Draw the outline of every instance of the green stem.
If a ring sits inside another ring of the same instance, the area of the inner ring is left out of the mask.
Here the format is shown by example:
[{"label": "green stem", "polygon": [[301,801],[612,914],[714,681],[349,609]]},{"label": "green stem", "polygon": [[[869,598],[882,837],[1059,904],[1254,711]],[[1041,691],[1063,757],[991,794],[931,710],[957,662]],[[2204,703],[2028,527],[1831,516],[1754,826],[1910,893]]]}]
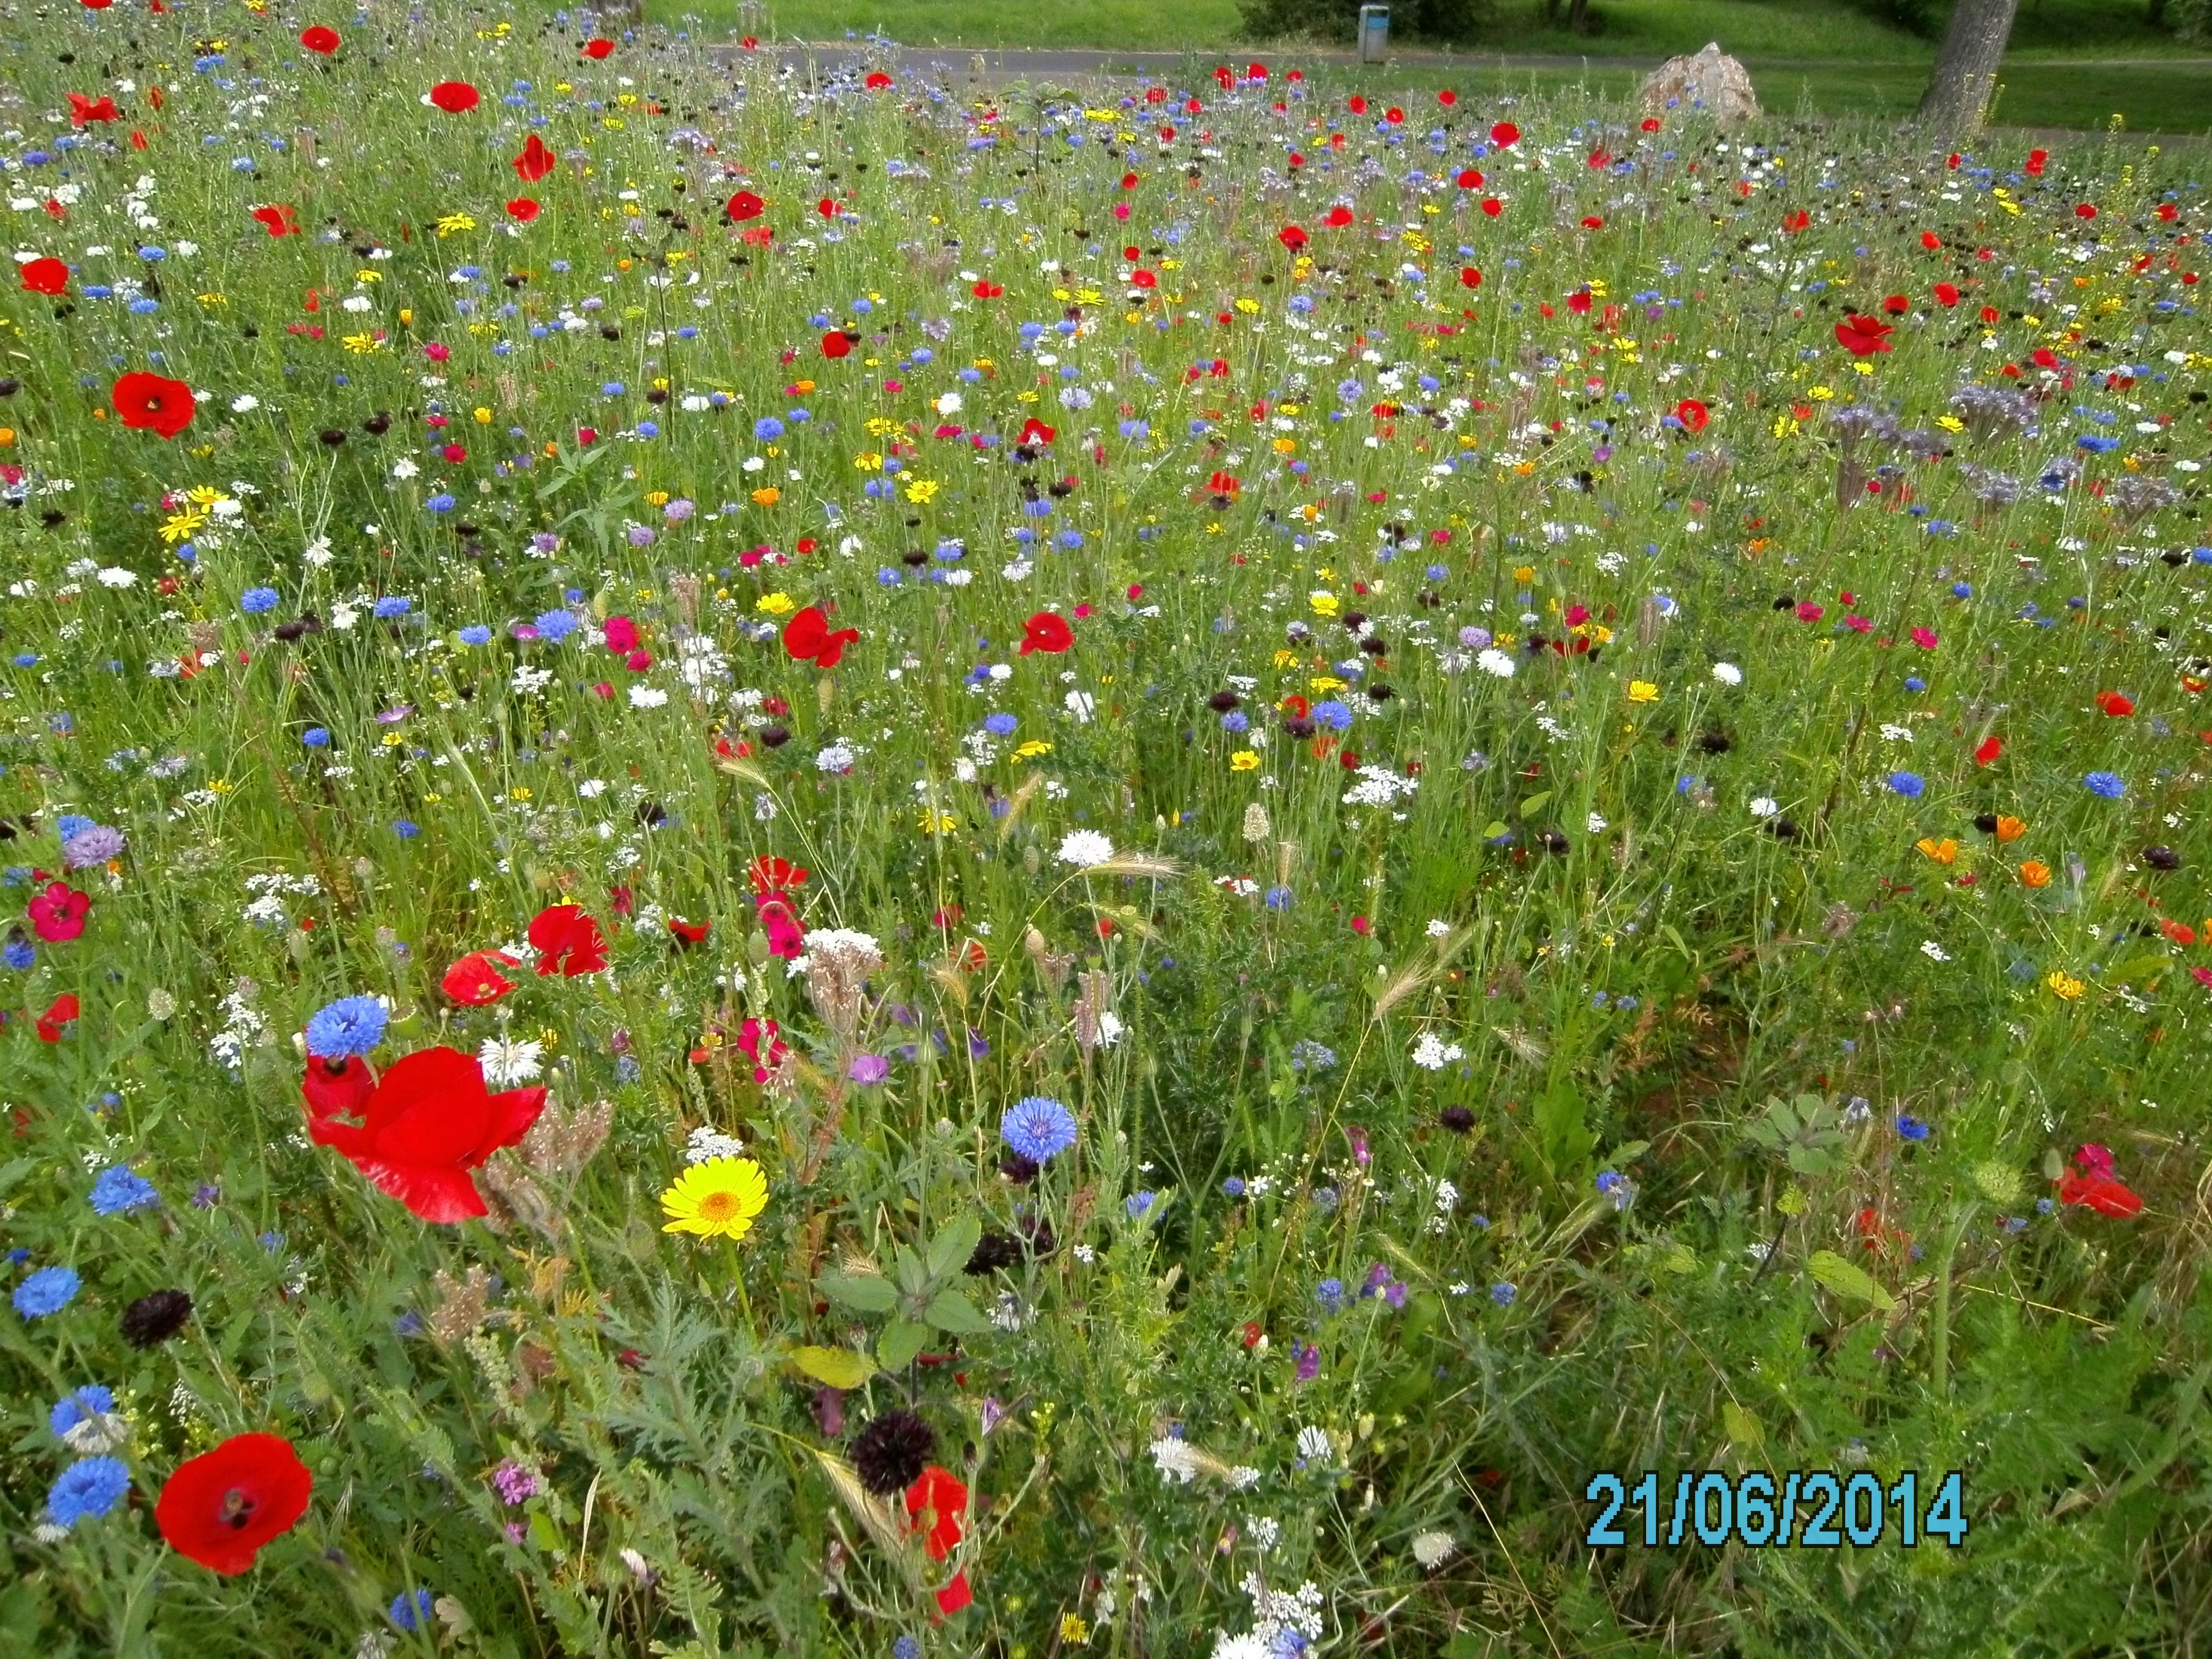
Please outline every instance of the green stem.
[{"label": "green stem", "polygon": [[1953,1268],[1955,1255],[1975,1206],[1971,1201],[1960,1207],[1944,1240],[1936,1267],[1936,1275],[1932,1311],[1934,1327],[1930,1368],[1930,1387],[1939,1400],[1948,1398],[1949,1388],[1950,1310]]}]

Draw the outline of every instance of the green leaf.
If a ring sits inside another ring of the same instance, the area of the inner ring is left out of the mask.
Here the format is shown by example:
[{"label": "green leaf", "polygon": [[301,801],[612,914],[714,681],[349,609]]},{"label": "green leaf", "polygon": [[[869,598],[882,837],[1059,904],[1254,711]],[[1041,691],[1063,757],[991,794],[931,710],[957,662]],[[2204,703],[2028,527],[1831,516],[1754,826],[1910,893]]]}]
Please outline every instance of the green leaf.
[{"label": "green leaf", "polygon": [[1493,841],[1508,834],[1508,827],[1503,821],[1494,820],[1485,827],[1482,832],[1483,838],[1486,841]]},{"label": "green leaf", "polygon": [[1518,814],[1523,821],[1529,819],[1542,809],[1552,798],[1552,791],[1544,791],[1530,796],[1521,804]]},{"label": "green leaf", "polygon": [[1763,1444],[1763,1428],[1755,1416],[1733,1400],[1723,1405],[1723,1425],[1729,1440],[1747,1450]]},{"label": "green leaf", "polygon": [[816,1281],[817,1288],[830,1300],[863,1312],[883,1313],[890,1311],[897,1301],[897,1291],[890,1281],[876,1274],[849,1274],[840,1272],[823,1273]]},{"label": "green leaf", "polygon": [[885,1370],[896,1371],[909,1364],[927,1344],[929,1333],[926,1325],[901,1317],[889,1322],[878,1339],[877,1358]]},{"label": "green leaf", "polygon": [[1831,1166],[1831,1157],[1826,1152],[1815,1147],[1793,1143],[1787,1146],[1785,1156],[1789,1166],[1796,1173],[1811,1176],[1826,1173]]},{"label": "green leaf", "polygon": [[1877,1309],[1887,1310],[1895,1307],[1894,1298],[1865,1271],[1831,1250],[1814,1251],[1807,1265],[1815,1280],[1832,1292],[1847,1298],[1867,1302]]},{"label": "green leaf", "polygon": [[867,1355],[852,1350],[808,1346],[796,1348],[789,1358],[804,1374],[830,1387],[841,1389],[849,1389],[860,1387],[876,1373],[876,1364]]},{"label": "green leaf", "polygon": [[930,1323],[945,1331],[962,1335],[987,1334],[993,1328],[962,1291],[949,1288],[939,1292],[928,1305],[925,1316]]},{"label": "green leaf", "polygon": [[981,1239],[983,1229],[981,1218],[971,1211],[957,1217],[937,1234],[927,1247],[927,1265],[931,1279],[941,1279],[963,1269]]},{"label": "green leaf", "polygon": [[2136,957],[2106,969],[2100,978],[2109,983],[2135,983],[2156,975],[2171,966],[2171,958],[2161,952]]}]

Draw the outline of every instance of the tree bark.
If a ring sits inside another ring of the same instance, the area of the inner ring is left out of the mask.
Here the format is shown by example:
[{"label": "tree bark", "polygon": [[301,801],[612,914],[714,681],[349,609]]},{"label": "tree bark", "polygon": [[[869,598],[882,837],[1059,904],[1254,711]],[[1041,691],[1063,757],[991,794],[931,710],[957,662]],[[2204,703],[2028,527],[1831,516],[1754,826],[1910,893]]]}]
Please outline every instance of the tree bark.
[{"label": "tree bark", "polygon": [[1918,106],[1916,119],[1944,133],[1963,137],[1977,132],[1983,123],[2017,10],[2018,0],[1956,0],[1931,80]]}]

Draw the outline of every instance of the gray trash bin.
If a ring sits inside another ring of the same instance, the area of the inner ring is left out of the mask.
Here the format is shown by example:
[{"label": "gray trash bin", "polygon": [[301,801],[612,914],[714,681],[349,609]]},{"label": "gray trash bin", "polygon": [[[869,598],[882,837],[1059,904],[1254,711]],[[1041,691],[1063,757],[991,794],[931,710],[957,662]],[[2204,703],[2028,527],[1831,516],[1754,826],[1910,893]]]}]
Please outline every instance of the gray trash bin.
[{"label": "gray trash bin", "polygon": [[1387,52],[1390,12],[1388,5],[1365,3],[1359,9],[1358,31],[1358,60],[1364,64],[1379,64],[1384,61]]}]

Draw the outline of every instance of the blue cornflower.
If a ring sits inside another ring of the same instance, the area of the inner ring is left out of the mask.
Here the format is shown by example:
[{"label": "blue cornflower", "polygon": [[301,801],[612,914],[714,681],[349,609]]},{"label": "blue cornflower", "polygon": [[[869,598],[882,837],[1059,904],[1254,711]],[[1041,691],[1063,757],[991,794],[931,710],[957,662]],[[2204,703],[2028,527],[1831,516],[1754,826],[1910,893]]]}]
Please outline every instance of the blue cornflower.
[{"label": "blue cornflower", "polygon": [[258,586],[249,589],[241,594],[240,602],[241,610],[247,614],[257,615],[264,613],[275,608],[280,601],[280,595],[276,588],[266,586]]},{"label": "blue cornflower", "polygon": [[1344,1287],[1340,1279],[1332,1277],[1320,1281],[1316,1287],[1316,1298],[1326,1310],[1331,1313],[1340,1311],[1343,1304]]},{"label": "blue cornflower", "polygon": [[451,493],[442,491],[429,497],[424,503],[427,509],[434,513],[441,514],[453,511],[457,504],[457,498]]},{"label": "blue cornflower", "polygon": [[1269,910],[1280,911],[1286,910],[1291,903],[1293,896],[1292,890],[1285,884],[1268,887],[1263,895],[1263,902]]},{"label": "blue cornflower", "polygon": [[1917,774],[1908,771],[1898,771],[1889,775],[1886,781],[1887,786],[1893,793],[1908,799],[1917,799],[1925,792],[1925,781]]},{"label": "blue cornflower", "polygon": [[411,601],[404,597],[386,596],[375,599],[373,608],[373,616],[379,620],[389,620],[405,616],[411,608]]},{"label": "blue cornflower", "polygon": [[331,741],[331,735],[326,728],[319,726],[310,727],[302,733],[302,742],[308,747],[319,749],[329,746]]},{"label": "blue cornflower", "polygon": [[1490,1291],[1491,1298],[1500,1309],[1512,1306],[1517,1296],[1517,1288],[1510,1282],[1501,1282],[1493,1285]]},{"label": "blue cornflower", "polygon": [[540,636],[550,643],[556,644],[577,629],[579,624],[573,613],[565,610],[550,610],[538,615],[533,621]]},{"label": "blue cornflower", "polygon": [[1040,1165],[1073,1146],[1079,1135],[1073,1115],[1063,1103],[1048,1097],[1025,1097],[1006,1110],[1001,1123],[1001,1137],[1016,1153]]},{"label": "blue cornflower", "polygon": [[122,1501],[131,1487],[131,1478],[126,1466],[115,1457],[101,1455],[77,1460],[56,1480],[47,1498],[47,1515],[52,1522],[64,1528],[72,1528],[79,1520],[103,1518]]},{"label": "blue cornflower", "polygon": [[459,637],[462,644],[471,647],[478,647],[489,643],[492,636],[490,629],[485,626],[478,624],[466,627],[459,630]]},{"label": "blue cornflower", "polygon": [[125,1165],[110,1166],[97,1177],[88,1199],[95,1212],[104,1217],[158,1206],[160,1200],[158,1191],[150,1182]]},{"label": "blue cornflower", "polygon": [[1896,1132],[1905,1139],[1916,1142],[1923,1141],[1928,1139],[1932,1132],[1929,1125],[1908,1115],[1900,1115],[1895,1121]]},{"label": "blue cornflower", "polygon": [[394,834],[402,840],[412,839],[420,835],[420,827],[412,821],[404,818],[393,821],[392,828]]},{"label": "blue cornflower", "polygon": [[1247,1191],[1247,1184],[1241,1176],[1232,1176],[1224,1179],[1220,1188],[1224,1195],[1232,1200],[1242,1198]]},{"label": "blue cornflower", "polygon": [[754,425],[754,434],[757,440],[763,441],[771,441],[781,437],[785,432],[784,423],[779,419],[772,416],[765,416],[757,419]]},{"label": "blue cornflower", "polygon": [[1129,1195],[1125,1200],[1125,1211],[1131,1220],[1141,1219],[1150,1212],[1157,1200],[1157,1194],[1150,1190],[1141,1190]]},{"label": "blue cornflower", "polygon": [[62,1310],[75,1298],[82,1283],[78,1274],[72,1268],[57,1266],[42,1268],[27,1276],[15,1290],[10,1300],[17,1313],[27,1320],[50,1316]]},{"label": "blue cornflower", "polygon": [[98,826],[96,820],[79,813],[63,813],[58,816],[56,824],[57,834],[64,842]]},{"label": "blue cornflower", "polygon": [[383,1039],[389,1015],[381,1000],[371,995],[352,995],[335,1000],[313,1014],[305,1027],[309,1053],[330,1060],[368,1054]]},{"label": "blue cornflower", "polygon": [[1018,728],[1018,717],[1002,712],[988,714],[983,723],[985,730],[995,736],[1004,737],[1010,735]]},{"label": "blue cornflower", "polygon": [[1352,719],[1349,707],[1336,700],[1328,700],[1313,705],[1311,717],[1316,724],[1340,732],[1348,729]]},{"label": "blue cornflower", "polygon": [[18,970],[27,969],[34,964],[36,959],[34,949],[26,941],[10,939],[3,947],[0,947],[0,960],[4,960],[7,968]]},{"label": "blue cornflower", "polygon": [[428,1622],[433,1615],[434,1600],[430,1591],[424,1588],[404,1592],[394,1597],[388,1610],[391,1622],[402,1632],[412,1632]]},{"label": "blue cornflower", "polygon": [[2084,784],[2090,792],[2102,798],[2115,799],[2123,798],[2127,787],[2123,779],[2114,773],[2104,771],[2095,771],[2084,775]]}]

